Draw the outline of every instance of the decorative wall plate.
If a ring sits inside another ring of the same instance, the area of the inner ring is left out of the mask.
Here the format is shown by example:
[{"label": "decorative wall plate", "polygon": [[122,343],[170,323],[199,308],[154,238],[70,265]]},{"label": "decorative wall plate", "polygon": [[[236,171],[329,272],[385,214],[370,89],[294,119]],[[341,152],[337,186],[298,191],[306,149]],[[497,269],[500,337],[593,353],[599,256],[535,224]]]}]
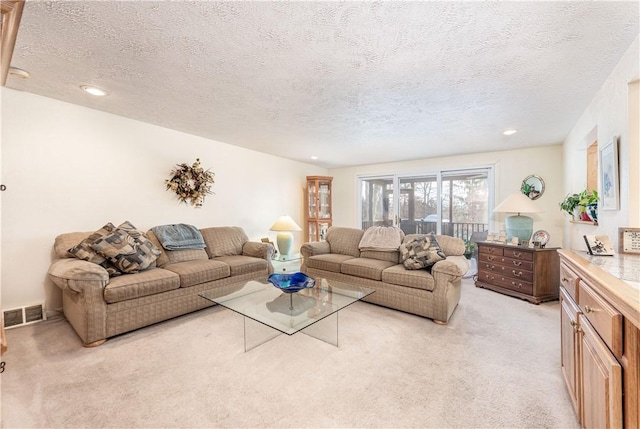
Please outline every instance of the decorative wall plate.
[{"label": "decorative wall plate", "polygon": [[543,230],[539,230],[535,232],[534,232],[531,239],[532,242],[539,242],[543,246],[547,244],[550,238],[550,235],[547,231]]}]

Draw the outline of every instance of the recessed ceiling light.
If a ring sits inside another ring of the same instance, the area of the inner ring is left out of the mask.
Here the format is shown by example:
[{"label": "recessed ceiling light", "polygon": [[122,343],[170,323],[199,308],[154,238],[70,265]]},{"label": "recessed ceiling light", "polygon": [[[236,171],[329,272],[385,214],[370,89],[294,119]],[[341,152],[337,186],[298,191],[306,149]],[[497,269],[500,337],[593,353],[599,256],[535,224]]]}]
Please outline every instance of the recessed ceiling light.
[{"label": "recessed ceiling light", "polygon": [[86,92],[92,95],[97,96],[103,96],[107,95],[107,92],[99,88],[93,86],[87,85],[82,85],[81,88]]},{"label": "recessed ceiling light", "polygon": [[317,156],[311,156],[310,159],[315,160],[319,159],[318,158]]},{"label": "recessed ceiling light", "polygon": [[509,129],[507,130],[506,130],[502,133],[506,136],[509,136],[514,134],[518,132],[516,129]]},{"label": "recessed ceiling light", "polygon": [[15,67],[10,66],[9,70],[9,74],[18,77],[25,79],[26,79],[30,77],[30,73],[25,70]]}]

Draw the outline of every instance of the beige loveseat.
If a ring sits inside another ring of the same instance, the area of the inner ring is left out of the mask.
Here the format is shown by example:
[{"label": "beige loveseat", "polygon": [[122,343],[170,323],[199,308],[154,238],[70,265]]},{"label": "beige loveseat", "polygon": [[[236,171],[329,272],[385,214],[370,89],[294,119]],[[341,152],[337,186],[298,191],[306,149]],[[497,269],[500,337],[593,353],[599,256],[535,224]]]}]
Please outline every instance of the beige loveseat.
[{"label": "beige loveseat", "polygon": [[78,259],[67,251],[92,234],[88,232],[64,233],[55,239],[53,261],[48,272],[51,279],[63,292],[63,310],[65,316],[82,340],[85,346],[93,346],[101,344],[110,337],[210,306],[210,302],[198,296],[201,292],[215,288],[234,288],[233,284],[244,280],[259,279],[264,280],[274,270],[271,261],[273,247],[267,243],[250,242],[242,229],[238,227],[212,227],[199,230],[206,245],[206,249],[165,250],[151,230],[144,235],[160,250],[160,255],[150,268],[134,273],[110,277],[106,269],[94,263]]},{"label": "beige loveseat", "polygon": [[[448,236],[436,236],[437,241],[447,258],[437,262],[429,269],[408,270],[402,263],[400,251],[384,251],[360,250],[359,245],[364,234],[363,230],[352,228],[332,227],[327,232],[326,241],[305,243],[301,248],[302,260],[301,271],[313,277],[317,276],[372,288],[377,291],[363,300],[376,304],[429,318],[438,323],[447,323],[459,301],[461,293],[461,280],[470,265],[464,256],[465,246],[463,240]],[[404,237],[405,242],[417,236],[413,234]]]}]

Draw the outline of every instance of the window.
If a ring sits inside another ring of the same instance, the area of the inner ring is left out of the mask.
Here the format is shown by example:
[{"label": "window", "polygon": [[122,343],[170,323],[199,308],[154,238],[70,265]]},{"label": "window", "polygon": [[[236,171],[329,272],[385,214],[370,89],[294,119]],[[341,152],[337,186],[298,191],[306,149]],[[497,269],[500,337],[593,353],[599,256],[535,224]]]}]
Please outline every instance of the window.
[{"label": "window", "polygon": [[358,181],[361,199],[360,210],[361,228],[365,229],[371,226],[399,226],[406,234],[435,232],[468,240],[473,232],[487,230],[489,226],[489,217],[490,197],[493,193],[493,167],[482,168],[459,170],[444,170],[434,173],[415,175],[404,175],[360,177]]}]

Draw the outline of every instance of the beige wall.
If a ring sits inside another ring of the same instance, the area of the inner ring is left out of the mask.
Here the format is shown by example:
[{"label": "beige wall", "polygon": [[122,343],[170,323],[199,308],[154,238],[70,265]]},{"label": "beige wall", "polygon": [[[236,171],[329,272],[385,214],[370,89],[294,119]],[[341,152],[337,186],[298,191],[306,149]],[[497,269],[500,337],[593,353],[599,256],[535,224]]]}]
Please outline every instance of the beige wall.
[{"label": "beige wall", "polygon": [[597,140],[600,145],[606,144],[613,136],[618,136],[619,146],[620,210],[614,211],[598,210],[599,226],[594,226],[571,223],[565,220],[563,247],[586,251],[582,235],[593,234],[609,235],[617,249],[618,228],[623,226],[640,227],[640,172],[640,156],[638,132],[639,127],[637,98],[639,95],[637,85],[633,83],[640,74],[640,46],[637,38],[611,73],[570,132],[563,146],[564,194],[578,192],[586,187],[586,147]]},{"label": "beige wall", "polygon": [[[334,191],[334,225],[347,226],[359,226],[357,216],[357,177],[360,175],[429,173],[438,170],[472,168],[483,166],[493,166],[495,174],[495,197],[496,205],[513,192],[519,191],[522,182],[527,175],[534,174],[541,176],[546,184],[545,193],[535,202],[544,212],[530,215],[534,220],[534,230],[543,229],[551,234],[550,246],[561,244],[563,218],[558,205],[564,196],[562,181],[562,147],[558,145],[550,146],[508,151],[480,153],[449,157],[425,159],[402,162],[334,169],[330,170],[330,175],[334,177],[333,187]],[[504,229],[505,214],[492,214],[490,219],[492,232]]]},{"label": "beige wall", "polygon": [[[97,111],[2,87],[2,181],[9,189],[2,193],[2,310],[46,301],[47,310],[61,307],[60,292],[46,278],[55,236],[63,232],[95,230],[109,221],[117,225],[127,219],[140,229],[168,223],[190,223],[199,227],[237,225],[243,227],[251,239],[270,237],[275,243],[275,234],[268,229],[280,215],[287,213],[303,226],[303,190],[306,175],[327,175],[327,170]],[[165,190],[164,181],[176,163],[191,163],[199,157],[204,168],[210,168],[216,174],[215,195],[208,196],[203,207],[198,209],[178,203],[174,194]],[[295,246],[301,245],[302,231],[294,234]]]}]

